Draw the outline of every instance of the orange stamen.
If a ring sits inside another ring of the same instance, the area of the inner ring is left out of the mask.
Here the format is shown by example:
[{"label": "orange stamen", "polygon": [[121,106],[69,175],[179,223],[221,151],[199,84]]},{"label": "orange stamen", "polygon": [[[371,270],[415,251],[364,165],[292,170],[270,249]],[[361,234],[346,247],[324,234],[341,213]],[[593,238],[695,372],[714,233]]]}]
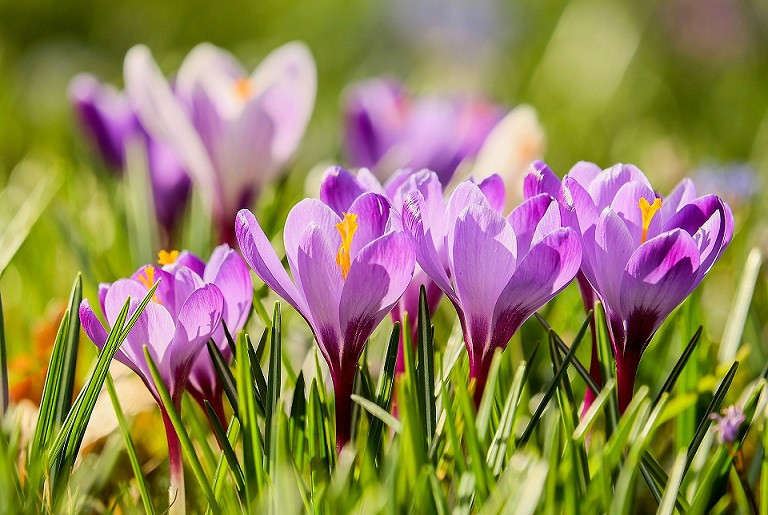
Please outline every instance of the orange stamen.
[{"label": "orange stamen", "polygon": [[158,264],[163,265],[170,265],[174,263],[178,257],[180,251],[174,250],[168,251],[164,250],[158,251]]},{"label": "orange stamen", "polygon": [[[138,278],[141,283],[149,290],[154,286],[155,282],[155,268],[152,266],[146,266],[142,274],[139,274]],[[155,303],[161,304],[159,300],[155,294],[152,299]]]},{"label": "orange stamen", "polygon": [[240,100],[245,101],[249,99],[253,94],[253,86],[252,81],[248,78],[242,78],[235,80],[234,85],[235,91]]},{"label": "orange stamen", "polygon": [[337,264],[341,269],[343,279],[346,280],[351,264],[351,259],[350,252],[352,239],[358,227],[357,218],[357,214],[351,214],[343,212],[343,220],[335,225],[341,237],[342,241],[336,259]]}]

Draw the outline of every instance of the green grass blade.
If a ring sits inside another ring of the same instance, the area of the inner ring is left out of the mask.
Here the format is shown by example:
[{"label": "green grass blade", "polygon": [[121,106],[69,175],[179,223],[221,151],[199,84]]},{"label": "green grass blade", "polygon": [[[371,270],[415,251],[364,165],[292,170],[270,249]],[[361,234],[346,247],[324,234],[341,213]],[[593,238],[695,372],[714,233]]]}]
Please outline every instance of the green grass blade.
[{"label": "green grass blade", "polygon": [[582,341],[591,318],[591,313],[585,319],[574,341],[565,357],[561,366],[553,378],[545,392],[530,421],[517,443],[517,447],[523,446],[528,440],[533,433],[545,409],[555,392],[560,382],[566,374],[568,368],[577,349]]},{"label": "green grass blade", "polygon": [[[218,502],[221,498],[222,491],[225,483],[225,478],[228,471],[228,463],[225,456],[222,454],[217,465],[217,468],[214,475],[214,483],[213,487],[215,496]],[[230,447],[237,442],[240,432],[240,423],[238,418],[233,416],[231,420],[226,434]]]},{"label": "green grass blade", "polygon": [[62,351],[62,367],[54,413],[52,422],[54,427],[59,426],[64,420],[71,407],[73,396],[80,331],[79,307],[82,300],[82,277],[78,274],[72,289],[66,314],[68,318],[67,328]]},{"label": "green grass blade", "polygon": [[169,392],[156,366],[146,345],[144,347],[144,356],[159,396],[177,434],[182,448],[183,453],[187,460],[204,495],[214,511],[217,511],[218,505],[211,484],[205,474],[198,457],[197,452],[182,421],[181,417],[172,400]]},{"label": "green grass blade", "polygon": [[515,424],[517,410],[527,374],[528,365],[525,361],[520,364],[517,370],[505,402],[499,425],[490,446],[487,456],[487,463],[492,469],[494,476],[498,476],[502,471],[507,446]]},{"label": "green grass blade", "polygon": [[[266,454],[267,467],[270,472],[274,471],[276,448],[277,450],[276,411],[281,389],[281,365],[282,361],[281,356],[282,345],[281,332],[281,318],[280,303],[275,303],[271,333],[271,344],[269,366],[269,376],[267,386],[267,397],[265,427]],[[251,363],[251,367],[258,366],[258,363]]]},{"label": "green grass blade", "polygon": [[219,380],[222,385],[224,392],[236,417],[240,418],[236,383],[233,375],[220,350],[213,340],[207,341],[207,349]]},{"label": "green grass blade", "polygon": [[63,373],[63,359],[65,340],[69,320],[68,313],[65,313],[57,333],[44,383],[40,405],[39,416],[35,429],[30,452],[30,459],[37,459],[40,453],[45,449],[54,430],[53,419],[57,402],[59,388],[61,384],[60,379]]},{"label": "green grass blade", "polygon": [[420,403],[423,409],[425,443],[428,448],[434,437],[436,425],[436,410],[434,390],[435,386],[434,375],[434,351],[433,330],[430,319],[425,287],[421,284],[419,297],[417,345],[418,349],[418,377],[421,384],[418,392],[424,397]]},{"label": "green grass blade", "polygon": [[677,456],[674,462],[667,487],[664,491],[661,502],[658,509],[657,515],[672,515],[675,508],[675,504],[682,481],[685,470],[686,453],[681,451]]},{"label": "green grass blade", "polygon": [[222,450],[224,456],[231,471],[239,492],[244,490],[244,482],[243,473],[234,450],[232,447],[222,424],[209,402],[205,399],[205,409],[211,423],[212,428]]},{"label": "green grass blade", "polygon": [[112,377],[108,374],[105,381],[107,390],[111,400],[117,419],[119,429],[124,440],[126,449],[136,481],[145,512],[149,515],[153,515],[155,513],[145,475],[143,471],[131,437],[129,428],[119,401]]},{"label": "green grass blade", "polygon": [[31,229],[51,200],[61,184],[60,176],[56,173],[45,175],[45,180],[40,181],[34,189],[26,198],[23,203],[16,211],[12,220],[6,225],[4,230],[0,235],[0,277],[2,277],[8,265],[28,236]]},{"label": "green grass blade", "polygon": [[250,337],[246,334],[247,347],[249,358],[252,364],[251,368],[252,378],[254,384],[256,396],[257,408],[261,410],[261,416],[266,417],[266,407],[268,396],[268,387],[266,379],[261,368],[261,357],[266,346],[266,343],[271,333],[271,323],[270,326],[264,329],[256,349],[254,350]]},{"label": "green grass blade", "polygon": [[[401,327],[400,322],[395,322],[387,347],[383,366],[377,390],[376,405],[382,410],[389,413],[392,401],[392,396],[394,388],[395,374],[395,370]],[[367,451],[378,457],[381,443],[383,436],[383,420],[376,416],[370,423],[368,440],[366,445]]]},{"label": "green grass blade", "polygon": [[661,397],[666,393],[671,393],[672,390],[678,378],[682,372],[689,358],[691,357],[701,338],[703,326],[700,326],[687,345],[661,389],[654,400],[654,404],[658,403]]},{"label": "green grass blade", "polygon": [[734,360],[741,341],[744,328],[762,263],[762,254],[758,248],[753,248],[748,255],[729,313],[718,353],[718,363],[727,363]]},{"label": "green grass blade", "polygon": [[483,446],[477,431],[476,420],[476,416],[473,402],[470,397],[466,384],[462,382],[457,382],[455,390],[460,411],[464,420],[464,440],[470,459],[470,466],[473,472],[475,487],[475,493],[480,500],[485,500],[490,493],[493,480],[489,471],[485,457],[487,451],[483,451]]},{"label": "green grass blade", "polygon": [[89,419],[94,408],[114,355],[125,340],[147,305],[154,295],[160,280],[149,290],[127,323],[123,325],[129,309],[131,299],[127,299],[110,332],[104,346],[98,356],[94,371],[86,385],[77,397],[60,430],[54,443],[49,450],[49,458],[55,458],[60,452],[64,452],[63,457],[70,467],[78,451]]},{"label": "green grass blade", "polygon": [[[574,368],[585,382],[587,386],[596,396],[600,393],[601,389],[594,381],[586,367],[582,364],[578,358],[574,355],[572,362]],[[556,344],[563,354],[568,354],[569,348],[561,338],[555,333]],[[548,332],[552,329],[544,317],[537,312],[533,314],[540,323],[547,332]]]},{"label": "green grass blade", "polygon": [[613,392],[616,386],[615,380],[611,379],[605,385],[602,391],[600,391],[590,407],[581,419],[573,434],[573,439],[582,441],[596,420],[598,414],[602,411]]},{"label": "green grass blade", "polygon": [[388,412],[384,410],[377,404],[365,398],[355,394],[351,395],[352,400],[358,404],[367,411],[374,417],[384,423],[397,433],[402,432],[402,423]]},{"label": "green grass blade", "polygon": [[241,421],[243,437],[243,467],[246,496],[246,507],[251,508],[262,483],[262,477],[263,465],[261,437],[259,430],[256,412],[256,403],[255,394],[252,382],[251,368],[252,364],[246,349],[248,342],[242,330],[238,336],[237,382],[239,403],[241,411]]},{"label": "green grass blade", "polygon": [[712,400],[706,410],[704,415],[701,419],[693,438],[687,450],[687,455],[685,469],[686,473],[689,468],[699,447],[705,436],[708,429],[711,424],[710,415],[719,410],[735,375],[740,362],[734,362],[724,377],[715,393]]}]

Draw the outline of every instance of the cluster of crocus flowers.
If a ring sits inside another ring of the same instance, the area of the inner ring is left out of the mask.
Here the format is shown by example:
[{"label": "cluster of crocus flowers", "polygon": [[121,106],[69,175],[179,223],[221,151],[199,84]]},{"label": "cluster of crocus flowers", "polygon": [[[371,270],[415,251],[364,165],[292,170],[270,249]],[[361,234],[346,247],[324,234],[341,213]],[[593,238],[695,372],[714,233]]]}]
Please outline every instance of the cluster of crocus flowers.
[{"label": "cluster of crocus flowers", "polygon": [[343,104],[345,150],[350,166],[370,168],[379,178],[385,179],[398,169],[409,168],[416,170],[426,168],[435,172],[443,185],[447,185],[462,162],[477,155],[490,132],[503,117],[504,112],[501,108],[481,99],[468,98],[430,97],[413,98],[407,94],[399,83],[385,79],[373,79],[351,86],[345,93]]},{"label": "cluster of crocus flowers", "polygon": [[249,75],[231,54],[210,44],[201,44],[193,49],[179,68],[172,85],[165,79],[147,48],[142,46],[133,47],[126,56],[124,73],[127,93],[142,124],[153,138],[169,146],[178,156],[209,207],[221,241],[232,243],[235,214],[241,208],[249,206],[266,183],[280,171],[293,155],[308,123],[314,104],[316,88],[316,74],[314,62],[309,51],[304,45],[294,42],[275,50]]},{"label": "cluster of crocus flowers", "polygon": [[190,180],[175,151],[168,145],[151,136],[139,120],[133,107],[126,94],[109,85],[100,83],[94,76],[82,74],[75,77],[70,84],[69,95],[82,128],[98,149],[105,163],[113,169],[122,173],[128,165],[127,153],[132,145],[143,147],[153,196],[153,202],[158,222],[170,239],[189,196]]},{"label": "cluster of crocus flowers", "polygon": [[605,308],[616,365],[619,406],[623,412],[631,399],[640,359],[651,338],[669,314],[690,295],[715,263],[729,243],[733,233],[733,217],[729,206],[714,194],[697,197],[693,183],[686,178],[665,198],[657,194],[644,174],[636,166],[619,164],[605,170],[591,163],[582,162],[575,165],[561,181],[544,163],[534,163],[525,181],[526,197],[545,192],[557,197],[562,206],[572,213],[569,223],[581,234],[583,250],[582,272]]},{"label": "cluster of crocus flowers", "polygon": [[237,215],[236,228],[237,238],[244,257],[253,270],[268,286],[296,309],[307,322],[329,367],[335,392],[337,449],[341,449],[350,440],[352,403],[351,397],[356,367],[367,339],[403,294],[413,277],[415,253],[411,239],[402,232],[401,218],[385,197],[374,192],[358,196],[340,216],[320,200],[304,199],[290,211],[284,226],[284,246],[293,281],[288,275],[254,215],[249,210],[243,210]]},{"label": "cluster of crocus flowers", "polygon": [[[387,197],[394,209],[401,210],[408,195],[416,191],[420,192],[426,204],[432,209],[439,209],[444,203],[443,188],[435,172],[425,169],[417,171],[399,169],[383,186],[379,181],[367,168],[360,169],[356,175],[341,167],[331,167],[326,172],[320,191],[320,199],[340,216],[345,212],[358,197],[371,191]],[[418,330],[417,320],[420,290],[422,284],[425,289],[430,315],[434,313],[442,297],[442,291],[422,268],[417,264],[415,268],[414,276],[404,293],[391,312],[392,321],[404,323],[407,315],[413,345],[416,345]],[[504,201],[504,188],[498,176],[493,176],[478,184],[485,197],[498,208]],[[396,365],[396,372],[405,371],[403,347],[404,335],[402,332]]]},{"label": "cluster of crocus flowers", "polygon": [[[570,213],[563,213],[555,198],[545,193],[533,197],[516,208],[505,218],[501,213],[504,203],[503,183],[499,180],[478,185],[471,181],[461,183],[446,202],[429,203],[419,191],[409,193],[403,211],[403,226],[415,239],[417,260],[421,267],[443,291],[455,307],[462,327],[470,365],[470,377],[476,381],[475,402],[480,403],[495,349],[504,349],[522,323],[563,289],[575,276],[581,263],[581,246],[578,232],[562,222]],[[502,190],[491,195],[483,192],[483,186]]]},{"label": "cluster of crocus flowers", "polygon": [[[250,311],[252,291],[250,275],[241,257],[223,244],[215,250],[207,264],[189,252],[160,252],[157,265],[143,266],[129,278],[99,286],[99,303],[108,327],[112,327],[126,300],[130,299],[132,313],[151,288],[157,284],[157,290],[114,357],[139,375],[160,406],[168,440],[171,484],[178,506],[184,506],[183,469],[179,439],[164,408],[144,354],[145,345],[153,360],[176,408],[180,409],[183,392],[188,388],[197,400],[208,400],[221,412],[221,389],[205,346],[210,339],[214,339],[223,352],[227,352],[222,320],[234,331],[242,328]],[[101,349],[107,340],[108,332],[86,299],[80,305],[80,317],[84,332]]]}]

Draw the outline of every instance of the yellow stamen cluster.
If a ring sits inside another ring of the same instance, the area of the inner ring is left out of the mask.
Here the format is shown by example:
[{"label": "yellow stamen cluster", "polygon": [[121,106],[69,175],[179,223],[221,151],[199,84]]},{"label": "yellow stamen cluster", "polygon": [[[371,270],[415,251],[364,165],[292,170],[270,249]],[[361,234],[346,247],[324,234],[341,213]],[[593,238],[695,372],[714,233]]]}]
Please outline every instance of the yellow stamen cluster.
[{"label": "yellow stamen cluster", "polygon": [[649,228],[652,220],[657,211],[662,207],[662,200],[658,197],[654,199],[653,203],[649,203],[644,197],[641,197],[638,204],[642,214],[642,227],[641,244],[646,241]]},{"label": "yellow stamen cluster", "polygon": [[174,250],[168,251],[164,250],[158,251],[158,264],[163,265],[170,265],[174,263],[178,257],[180,251]]},{"label": "yellow stamen cluster", "polygon": [[[155,268],[152,266],[146,266],[142,274],[139,274],[138,278],[141,283],[149,290],[154,286],[155,282]],[[160,302],[156,295],[153,295],[152,300],[160,305]]]},{"label": "yellow stamen cluster", "polygon": [[249,99],[253,94],[253,90],[254,90],[252,82],[249,78],[242,78],[235,80],[234,85],[235,91],[238,97],[241,101],[245,101]]},{"label": "yellow stamen cluster", "polygon": [[351,259],[350,252],[352,239],[358,227],[357,218],[357,214],[351,214],[344,212],[342,221],[335,225],[341,237],[342,241],[336,259],[336,263],[341,269],[343,279],[346,280],[351,264]]}]

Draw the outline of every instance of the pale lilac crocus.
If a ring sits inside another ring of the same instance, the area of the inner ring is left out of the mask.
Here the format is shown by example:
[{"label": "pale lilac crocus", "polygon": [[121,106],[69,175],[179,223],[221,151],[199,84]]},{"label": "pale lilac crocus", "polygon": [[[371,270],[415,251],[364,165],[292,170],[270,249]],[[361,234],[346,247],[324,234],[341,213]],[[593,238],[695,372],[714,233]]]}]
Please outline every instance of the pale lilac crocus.
[{"label": "pale lilac crocus", "polygon": [[665,198],[657,194],[644,174],[636,166],[620,164],[604,170],[591,163],[581,162],[574,166],[562,181],[542,162],[533,166],[525,181],[526,196],[548,191],[573,213],[570,223],[581,234],[583,250],[582,272],[605,308],[616,365],[619,406],[622,412],[632,398],[635,379],[641,356],[654,334],[669,314],[689,296],[722,254],[732,238],[734,224],[730,207],[716,195],[697,196],[692,181],[685,179]]},{"label": "pale lilac crocus", "polygon": [[[109,329],[113,326],[126,300],[130,299],[129,317],[154,284],[159,281],[157,290],[114,357],[139,375],[160,407],[168,441],[172,498],[176,512],[184,512],[184,489],[182,455],[178,436],[160,398],[144,354],[145,345],[157,367],[164,384],[168,390],[176,409],[180,409],[182,396],[190,373],[199,353],[218,328],[224,311],[224,299],[221,291],[215,284],[205,284],[198,274],[186,266],[178,266],[170,272],[150,264],[139,269],[132,277],[100,286],[98,299]],[[79,309],[80,321],[85,332],[98,348],[103,348],[109,333],[91,307],[88,300],[84,299]]]},{"label": "pale lilac crocus", "polygon": [[447,185],[462,161],[477,155],[485,139],[504,114],[502,109],[484,100],[472,98],[455,98],[434,96],[410,97],[396,81],[385,79],[372,79],[351,86],[345,93],[343,101],[344,117],[344,144],[347,158],[351,166],[370,168],[380,179],[385,179],[400,168],[410,168],[416,170],[425,168],[435,171],[443,185]]},{"label": "pale lilac crocus", "polygon": [[174,150],[162,142],[150,136],[139,121],[126,95],[110,85],[100,83],[94,76],[82,74],[75,77],[70,83],[69,96],[82,129],[95,145],[107,165],[121,173],[126,169],[127,164],[126,153],[129,145],[134,144],[142,145],[146,153],[146,160],[156,216],[161,227],[165,232],[166,239],[171,240],[178,220],[186,205],[190,189],[190,179]]},{"label": "pale lilac crocus", "polygon": [[[340,216],[345,212],[358,197],[368,192],[383,194],[388,198],[395,209],[401,209],[408,194],[414,191],[420,191],[427,205],[437,209],[444,204],[443,188],[436,173],[426,169],[418,171],[398,170],[383,186],[379,181],[367,168],[360,169],[356,175],[341,167],[330,167],[326,172],[320,191],[320,199],[329,206]],[[425,288],[430,315],[433,315],[442,297],[442,291],[417,264],[415,268],[414,276],[405,292],[390,314],[393,321],[403,323],[407,314],[413,346],[417,343],[418,326],[417,321],[420,291],[422,284]],[[481,190],[498,211],[503,205],[504,197],[504,187],[497,175],[479,183]],[[404,340],[402,332],[396,364],[396,370],[399,374],[405,371],[403,344]]]},{"label": "pale lilac crocus", "polygon": [[717,435],[718,439],[721,444],[730,444],[734,442],[738,436],[740,427],[746,419],[746,415],[741,407],[736,405],[731,405],[723,410],[721,414],[712,413],[709,418],[716,422],[714,430]]},{"label": "pale lilac crocus", "polygon": [[314,62],[308,49],[302,44],[294,42],[274,50],[250,75],[231,54],[210,44],[201,44],[194,48],[181,65],[172,88],[163,76],[146,46],[136,46],[128,52],[125,62],[126,89],[142,123],[153,137],[166,143],[177,152],[209,207],[221,241],[233,243],[234,219],[238,210],[250,205],[264,186],[280,172],[295,152],[310,118],[315,99],[316,77]]},{"label": "pale lilac crocus", "polygon": [[367,339],[404,293],[413,275],[415,256],[412,240],[402,232],[401,218],[384,196],[369,192],[355,199],[341,217],[319,199],[304,199],[291,209],[284,226],[284,246],[293,281],[288,275],[254,215],[249,210],[242,210],[237,217],[236,234],[244,257],[253,270],[269,287],[290,304],[306,319],[329,367],[335,392],[336,426],[336,443],[339,450],[349,441],[351,432],[352,390],[356,367]]},{"label": "pale lilac crocus", "polygon": [[410,193],[403,208],[403,227],[415,238],[418,263],[443,291],[457,311],[464,335],[465,344],[469,355],[470,377],[476,381],[475,402],[480,403],[495,349],[504,349],[524,321],[561,291],[575,277],[581,262],[581,248],[578,235],[574,229],[564,226],[560,208],[556,199],[545,193],[528,200],[505,217],[490,203],[477,184],[468,181],[460,184],[452,194],[446,204],[430,206],[419,192]]},{"label": "pale lilac crocus", "polygon": [[[221,291],[224,302],[222,321],[211,337],[228,363],[232,357],[232,350],[227,339],[224,325],[233,337],[244,327],[251,310],[253,294],[253,288],[250,271],[240,255],[225,243],[215,248],[209,259],[205,262],[189,251],[160,252],[158,262],[164,271],[172,273],[181,267],[190,268],[196,275],[195,280],[207,284],[213,284]],[[223,401],[223,387],[213,364],[208,350],[203,348],[191,369],[186,389],[204,410],[204,401],[208,401],[222,424],[226,423]]]}]

